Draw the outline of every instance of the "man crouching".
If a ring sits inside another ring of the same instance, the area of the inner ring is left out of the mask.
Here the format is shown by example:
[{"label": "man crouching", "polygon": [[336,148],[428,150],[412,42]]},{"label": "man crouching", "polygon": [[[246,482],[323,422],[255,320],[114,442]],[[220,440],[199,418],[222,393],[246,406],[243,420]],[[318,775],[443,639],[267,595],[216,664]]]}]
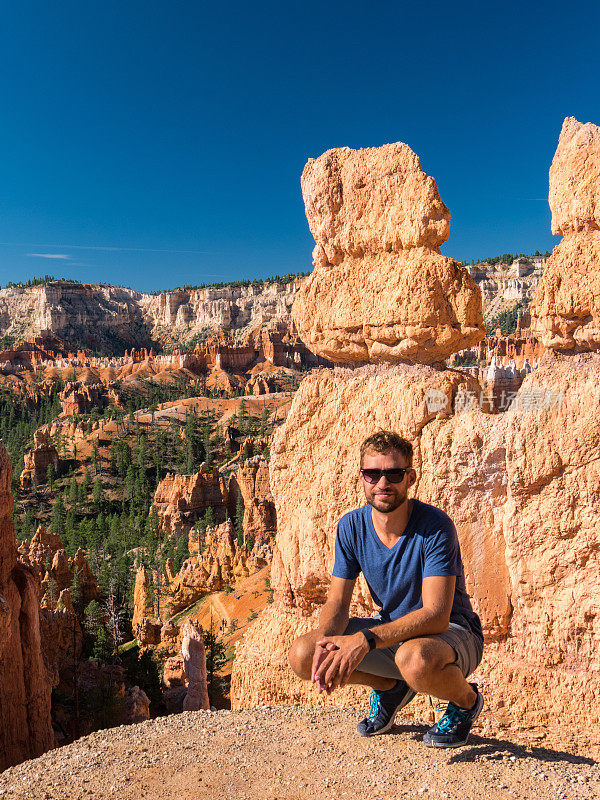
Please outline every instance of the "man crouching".
[{"label": "man crouching", "polygon": [[[357,732],[365,737],[384,733],[392,727],[395,716],[419,691],[448,701],[445,714],[423,737],[427,746],[454,747],[466,744],[471,726],[482,710],[483,698],[476,684],[465,681],[482,660],[483,638],[479,617],[473,610],[465,586],[464,571],[455,526],[446,513],[434,506],[408,496],[408,490],[416,481],[411,443],[394,432],[380,431],[364,440],[360,450],[360,476],[367,505],[343,515],[337,526],[334,567],[328,596],[320,614],[319,627],[295,640],[287,656],[296,675],[316,683],[318,690],[329,693],[347,684],[362,684],[372,688],[369,715],[358,724]],[[362,570],[372,597],[380,612],[370,618],[348,618],[355,581]]]}]

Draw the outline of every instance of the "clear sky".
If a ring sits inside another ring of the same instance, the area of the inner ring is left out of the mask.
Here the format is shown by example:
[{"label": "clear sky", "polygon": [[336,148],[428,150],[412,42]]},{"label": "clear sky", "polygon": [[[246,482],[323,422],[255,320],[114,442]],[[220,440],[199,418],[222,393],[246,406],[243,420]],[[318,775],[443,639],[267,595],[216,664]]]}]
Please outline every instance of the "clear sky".
[{"label": "clear sky", "polygon": [[337,146],[363,147],[404,140],[419,154],[424,171],[433,176],[452,215],[450,238],[443,251],[461,261],[509,252],[551,249],[556,242],[549,229],[548,170],[565,115],[600,124],[600,5],[596,2],[388,2],[223,2],[130,0],[5,2],[0,27],[0,284],[46,274],[128,285],[143,290],[310,270],[313,241],[305,219],[299,180],[305,161]]}]

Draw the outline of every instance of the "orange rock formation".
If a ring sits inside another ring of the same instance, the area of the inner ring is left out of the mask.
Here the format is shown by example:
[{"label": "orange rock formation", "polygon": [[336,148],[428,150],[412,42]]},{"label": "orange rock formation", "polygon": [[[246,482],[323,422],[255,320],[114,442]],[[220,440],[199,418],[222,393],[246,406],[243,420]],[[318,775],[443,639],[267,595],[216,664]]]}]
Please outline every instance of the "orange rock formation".
[{"label": "orange rock formation", "polygon": [[229,483],[230,505],[230,515],[235,517],[235,509],[232,502],[238,490],[243,498],[244,508],[243,529],[246,540],[251,537],[254,544],[253,549],[256,555],[263,557],[266,561],[270,561],[271,557],[272,543],[275,537],[277,526],[275,507],[270,487],[268,462],[264,457],[257,455],[248,459],[241,464]]},{"label": "orange rock formation", "polygon": [[59,467],[59,459],[58,452],[51,440],[49,431],[47,427],[43,427],[34,432],[34,450],[24,455],[24,468],[20,476],[20,484],[22,489],[27,489],[31,488],[35,485],[45,484],[47,480],[47,474],[48,468],[51,463],[57,475]]},{"label": "orange rock formation", "polygon": [[396,143],[354,151],[347,147],[330,150],[307,163],[302,174],[302,189],[308,222],[316,243],[313,253],[315,269],[296,297],[292,313],[300,335],[312,351],[336,362],[397,361],[414,360],[429,363],[443,361],[449,354],[475,343],[484,337],[481,295],[466,268],[439,253],[439,247],[449,236],[450,214],[439,195],[434,179],[423,173],[418,157],[406,144]]},{"label": "orange rock formation", "polygon": [[207,685],[207,679],[206,658],[201,626],[186,620],[183,626],[182,633],[183,638],[182,645],[182,652],[184,668],[188,681],[187,693],[183,701],[183,711],[194,711],[210,708]]},{"label": "orange rock formation", "polygon": [[[600,426],[598,381],[600,353],[558,354],[546,350],[537,369],[525,376],[514,404],[504,414],[487,414],[478,405],[478,385],[471,376],[421,365],[319,371],[302,381],[285,424],[274,435],[270,473],[279,524],[272,571],[276,602],[264,611],[248,632],[233,665],[231,694],[234,708],[279,701],[312,704],[323,702],[309,686],[295,678],[287,664],[287,649],[297,634],[315,626],[319,608],[326,594],[333,561],[335,524],[342,514],[364,502],[357,487],[358,448],[362,438],[377,428],[393,428],[414,442],[417,497],[444,509],[454,521],[460,537],[468,588],[481,617],[487,642],[483,661],[475,676],[483,687],[487,709],[483,724],[488,732],[519,731],[533,740],[547,740],[597,752],[596,730],[600,722],[597,699],[600,694],[600,608],[599,524],[597,510],[600,500]],[[373,608],[366,587],[358,581],[352,610],[364,613]],[[343,703],[357,700],[355,688],[334,693],[326,702]],[[596,270],[594,261],[586,263],[588,273]]]},{"label": "orange rock formation", "polygon": [[600,128],[592,123],[583,124],[569,116],[564,121],[557,148],[550,170],[550,205],[552,212],[552,232],[565,237],[554,249],[551,257],[548,261],[536,293],[531,304],[532,328],[546,346],[561,351],[590,351],[600,348],[600,271],[589,267],[600,262]]},{"label": "orange rock formation", "polygon": [[[207,594],[222,590],[225,585],[233,586],[238,579],[246,577],[265,566],[266,560],[249,552],[246,544],[238,544],[237,535],[231,521],[228,520],[220,525],[207,528],[203,541],[204,549],[200,555],[193,555],[185,561],[169,587],[169,610],[172,615],[188,607]],[[191,551],[199,552],[196,538],[196,547],[191,546]],[[194,537],[191,533],[190,538],[191,545]]]},{"label": "orange rock formation", "polygon": [[192,526],[210,506],[214,509],[225,508],[227,501],[227,488],[225,480],[216,469],[211,469],[203,465],[198,473],[191,475],[177,475],[168,473],[158,486],[154,498],[154,504],[165,531],[178,538],[182,535],[187,535]]}]

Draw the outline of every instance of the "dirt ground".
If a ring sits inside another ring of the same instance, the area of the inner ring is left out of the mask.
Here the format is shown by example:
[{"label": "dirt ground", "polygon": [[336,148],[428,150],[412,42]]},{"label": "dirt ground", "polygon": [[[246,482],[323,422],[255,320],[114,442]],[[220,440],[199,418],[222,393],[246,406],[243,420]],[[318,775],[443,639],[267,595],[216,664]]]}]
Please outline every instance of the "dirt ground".
[{"label": "dirt ground", "polygon": [[[242,640],[249,627],[253,622],[252,618],[254,614],[258,615],[267,605],[270,593],[266,585],[270,575],[270,566],[266,566],[247,578],[237,581],[232,591],[228,593],[220,592],[208,595],[197,612],[191,614],[192,618],[198,620],[205,631],[212,628],[222,642],[226,651],[236,647],[237,643]],[[219,674],[225,676],[231,673],[232,662],[228,661]],[[225,620],[225,630],[220,630],[221,622]],[[234,621],[234,629],[230,628]]]},{"label": "dirt ground", "polygon": [[397,725],[386,735],[363,739],[355,733],[355,725],[363,712],[344,709],[264,706],[250,711],[187,712],[135,725],[97,732],[72,744],[5,771],[0,776],[1,800],[73,800],[115,798],[126,800],[302,800],[390,800],[394,798],[430,798],[466,800],[497,800],[512,797],[522,800],[590,799],[600,797],[600,769],[593,759],[549,749],[524,747],[512,742],[473,735],[467,746],[453,750],[431,750],[420,742],[426,726],[414,723]]}]

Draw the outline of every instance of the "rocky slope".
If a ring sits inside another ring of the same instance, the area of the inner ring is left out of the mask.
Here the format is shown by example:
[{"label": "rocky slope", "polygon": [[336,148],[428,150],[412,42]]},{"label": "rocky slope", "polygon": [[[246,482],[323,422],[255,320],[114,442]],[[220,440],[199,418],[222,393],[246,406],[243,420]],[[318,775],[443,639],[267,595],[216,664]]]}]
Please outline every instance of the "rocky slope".
[{"label": "rocky slope", "polygon": [[103,353],[121,355],[127,348],[149,348],[155,345],[183,345],[194,337],[215,329],[227,332],[244,331],[277,320],[288,323],[295,294],[303,279],[287,283],[271,283],[238,287],[212,287],[191,291],[177,290],[153,295],[141,293],[127,288],[96,284],[81,284],[69,281],[54,281],[50,284],[31,287],[14,286],[0,290],[0,336],[8,335],[19,341],[36,336],[44,330],[62,337],[71,347],[84,346]]},{"label": "rocky slope", "polygon": [[212,800],[223,797],[241,800],[327,800],[334,798],[385,800],[392,798],[460,798],[464,800],[504,800],[508,797],[531,800],[590,800],[600,797],[600,776],[597,763],[588,757],[577,757],[563,751],[539,748],[490,737],[483,727],[473,732],[468,746],[459,751],[442,752],[425,748],[419,740],[426,729],[425,720],[396,726],[385,736],[363,739],[353,732],[361,711],[263,707],[245,712],[186,712],[123,728],[100,731],[56,751],[8,770],[0,776],[0,796],[6,800],[73,800],[118,798],[122,800]]},{"label": "rocky slope", "polygon": [[[284,425],[275,433],[270,470],[278,522],[277,544],[272,563],[276,602],[255,623],[237,656],[232,677],[232,700],[235,708],[276,701],[315,704],[321,702],[312,688],[294,677],[287,664],[287,651],[295,636],[316,625],[318,609],[325,597],[332,565],[335,523],[344,512],[363,503],[357,485],[358,451],[361,440],[376,428],[394,429],[413,441],[418,482],[414,492],[422,500],[443,508],[456,522],[466,568],[467,585],[482,619],[487,642],[483,663],[475,674],[486,695],[492,732],[519,732],[533,740],[554,741],[598,753],[597,727],[600,722],[597,699],[600,694],[598,639],[600,635],[599,491],[600,438],[598,380],[600,353],[556,355],[548,349],[536,370],[524,379],[513,407],[504,414],[489,414],[479,407],[479,386],[471,376],[418,364],[391,367],[381,364],[350,370],[321,370],[303,380]],[[564,269],[563,282],[574,297],[583,288],[583,272],[597,273],[596,262],[579,261],[576,281]],[[364,584],[358,583],[353,608],[362,613],[372,608]],[[327,700],[336,704],[353,702],[355,689],[345,689]],[[382,321],[378,307],[362,322],[372,330]],[[562,179],[565,194],[578,185],[567,170]],[[436,297],[429,313],[435,314],[437,301],[446,311],[453,298]],[[438,220],[438,205],[432,202],[431,217]],[[388,214],[388,202],[378,209],[382,217]],[[327,316],[330,307],[315,312]]]}]

